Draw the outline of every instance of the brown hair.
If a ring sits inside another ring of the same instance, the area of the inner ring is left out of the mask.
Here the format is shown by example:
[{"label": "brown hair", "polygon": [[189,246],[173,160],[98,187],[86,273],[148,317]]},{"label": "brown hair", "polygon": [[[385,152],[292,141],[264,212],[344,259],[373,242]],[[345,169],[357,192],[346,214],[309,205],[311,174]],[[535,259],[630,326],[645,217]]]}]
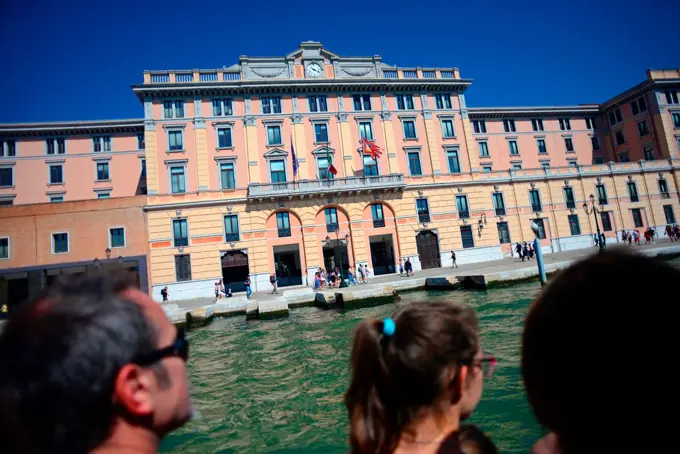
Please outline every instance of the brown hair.
[{"label": "brown hair", "polygon": [[464,424],[460,426],[459,433],[459,441],[461,450],[463,454],[497,454],[498,450],[489,437],[476,426],[469,424]]},{"label": "brown hair", "polygon": [[472,309],[445,302],[413,303],[403,308],[392,317],[397,328],[392,336],[383,335],[383,320],[369,319],[361,323],[355,333],[351,356],[352,378],[345,400],[350,419],[350,442],[353,454],[384,454],[392,452],[398,442],[401,430],[409,424],[422,408],[431,408],[439,414],[451,402],[441,402],[440,395],[450,385],[448,381],[452,370],[457,374],[458,365],[469,363],[479,350],[478,327],[477,316]]}]

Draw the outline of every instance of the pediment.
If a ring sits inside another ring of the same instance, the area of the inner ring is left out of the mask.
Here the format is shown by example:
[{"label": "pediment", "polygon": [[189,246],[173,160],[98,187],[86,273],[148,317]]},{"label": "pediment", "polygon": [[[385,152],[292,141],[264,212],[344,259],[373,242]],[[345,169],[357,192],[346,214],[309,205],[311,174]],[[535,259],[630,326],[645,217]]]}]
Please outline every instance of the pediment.
[{"label": "pediment", "polygon": [[312,151],[312,154],[317,155],[322,154],[320,155],[324,155],[328,153],[333,154],[334,154],[335,150],[334,148],[326,146],[320,146],[318,147]]},{"label": "pediment", "polygon": [[267,158],[284,158],[288,156],[288,152],[282,149],[278,148],[274,148],[264,153],[264,157]]}]

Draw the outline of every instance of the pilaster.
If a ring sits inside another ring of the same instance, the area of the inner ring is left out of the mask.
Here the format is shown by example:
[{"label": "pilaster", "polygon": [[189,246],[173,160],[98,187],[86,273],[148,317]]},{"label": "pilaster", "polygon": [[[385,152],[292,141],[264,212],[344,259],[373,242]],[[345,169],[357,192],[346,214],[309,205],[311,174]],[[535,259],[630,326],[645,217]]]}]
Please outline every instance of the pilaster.
[{"label": "pilaster", "polygon": [[147,181],[147,193],[150,195],[154,195],[158,194],[158,171],[157,167],[158,163],[157,152],[157,134],[155,124],[152,120],[145,120],[145,129],[144,133],[145,137],[146,177]]},{"label": "pilaster", "polygon": [[313,160],[313,158],[307,149],[306,145],[305,136],[304,123],[301,121],[293,121],[292,127],[293,129],[294,144],[296,156],[298,160],[298,172],[297,179],[300,180],[309,179],[309,161]]},{"label": "pilaster", "polygon": [[197,179],[199,191],[205,191],[209,189],[208,156],[207,151],[207,142],[205,125],[205,121],[202,115],[202,101],[200,97],[196,97],[194,100],[195,116],[193,121],[194,127],[194,141],[197,164]]},{"label": "pilaster", "polygon": [[436,175],[441,174],[441,165],[439,155],[439,150],[437,149],[436,132],[434,121],[431,117],[431,111],[429,117],[423,113],[427,146],[430,158],[433,174]]},{"label": "pilaster", "polygon": [[245,140],[247,163],[249,183],[257,183],[261,182],[259,167],[260,159],[258,152],[257,122],[255,117],[246,115],[243,119],[245,134]]}]

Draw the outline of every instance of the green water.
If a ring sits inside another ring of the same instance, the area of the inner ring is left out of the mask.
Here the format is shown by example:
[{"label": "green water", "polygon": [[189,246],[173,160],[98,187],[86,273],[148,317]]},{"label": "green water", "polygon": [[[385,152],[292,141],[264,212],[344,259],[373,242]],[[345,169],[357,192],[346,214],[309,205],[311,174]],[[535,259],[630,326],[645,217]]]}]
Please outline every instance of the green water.
[{"label": "green water", "polygon": [[541,433],[531,414],[523,391],[519,367],[522,324],[529,305],[539,288],[537,282],[489,291],[417,292],[404,295],[401,300],[393,304],[344,312],[307,308],[292,310],[289,318],[268,322],[245,321],[243,317],[218,320],[190,334],[192,354],[189,365],[193,388],[193,402],[201,416],[167,438],[162,445],[163,452],[189,453],[343,453],[347,451],[347,418],[342,401],[348,382],[347,366],[352,332],[357,323],[367,317],[384,317],[392,314],[398,306],[435,297],[457,301],[473,306],[479,313],[484,349],[495,354],[500,359],[494,376],[486,380],[483,398],[472,420],[488,432],[503,453],[526,453]]}]

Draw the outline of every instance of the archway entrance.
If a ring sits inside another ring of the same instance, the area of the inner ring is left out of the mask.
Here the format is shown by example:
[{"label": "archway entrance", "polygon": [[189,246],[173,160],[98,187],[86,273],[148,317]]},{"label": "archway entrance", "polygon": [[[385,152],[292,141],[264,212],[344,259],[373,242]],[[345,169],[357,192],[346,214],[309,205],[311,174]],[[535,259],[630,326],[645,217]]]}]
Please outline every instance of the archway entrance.
[{"label": "archway entrance", "polygon": [[369,236],[369,242],[374,275],[381,275],[395,272],[395,261],[392,234],[388,235]]},{"label": "archway entrance", "polygon": [[437,234],[429,230],[425,230],[418,233],[416,237],[416,241],[419,258],[422,269],[438,268],[441,267],[441,260],[438,242],[438,238]]},{"label": "archway entrance", "polygon": [[324,266],[327,272],[329,272],[337,266],[341,270],[343,277],[346,277],[349,266],[349,261],[347,243],[342,240],[328,240],[323,243],[323,248]]},{"label": "archway entrance", "polygon": [[248,258],[247,251],[239,250],[232,251],[228,251],[222,255],[221,260],[223,282],[225,290],[230,289],[234,292],[241,291],[245,291],[245,287],[244,282],[249,273]]}]

